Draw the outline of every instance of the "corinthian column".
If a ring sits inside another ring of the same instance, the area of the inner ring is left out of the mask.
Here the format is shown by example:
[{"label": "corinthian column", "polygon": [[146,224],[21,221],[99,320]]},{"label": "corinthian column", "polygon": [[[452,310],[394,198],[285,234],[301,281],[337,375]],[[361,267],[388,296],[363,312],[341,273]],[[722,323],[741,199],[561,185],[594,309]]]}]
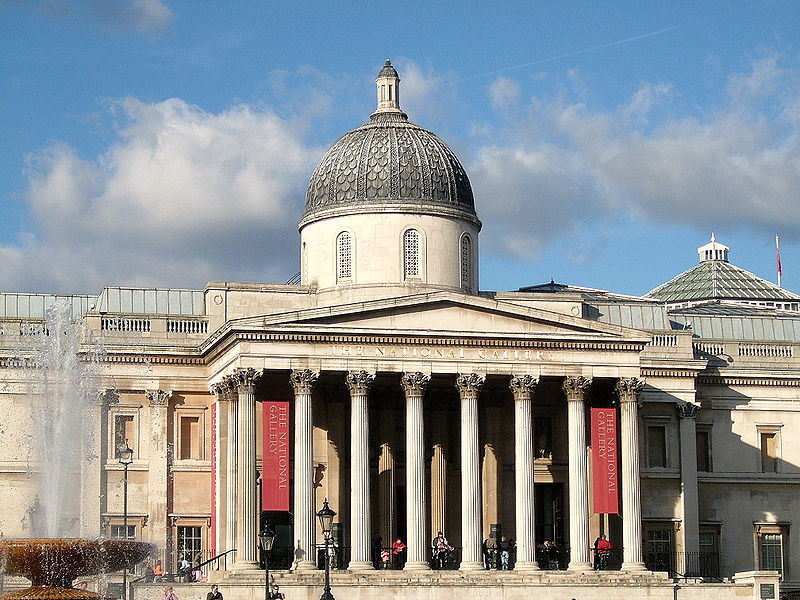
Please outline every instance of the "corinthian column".
[{"label": "corinthian column", "polygon": [[315,569],[314,544],[315,538],[313,476],[313,450],[312,389],[318,377],[318,373],[307,369],[291,371],[290,379],[295,395],[295,435],[294,476],[294,515],[295,537],[302,555],[296,566],[298,570]]},{"label": "corinthian column", "polygon": [[213,549],[216,553],[227,550],[224,539],[227,522],[225,511],[225,497],[226,475],[222,468],[227,456],[227,450],[224,445],[224,438],[223,433],[227,424],[227,415],[229,403],[227,402],[225,385],[221,382],[209,385],[209,392],[215,396],[215,410],[216,418],[214,424],[215,430],[212,436],[213,445],[212,453],[214,480],[214,497],[212,498],[213,506],[212,514],[216,515],[214,523],[215,528],[214,535],[217,544]]},{"label": "corinthian column", "polygon": [[423,396],[430,379],[430,377],[420,372],[406,373],[402,376],[401,382],[406,398],[406,490],[408,559],[404,570],[424,570],[430,568],[427,558],[428,546],[425,531],[425,482]]},{"label": "corinthian column", "polygon": [[481,503],[481,488],[479,452],[478,397],[485,378],[474,373],[457,375],[456,381],[461,403],[461,478],[462,500],[462,541],[463,551],[460,570],[483,570],[481,553],[481,526],[482,522]]},{"label": "corinthian column", "polygon": [[[690,402],[678,404],[680,440],[681,474],[681,496],[683,512],[683,526],[682,526],[685,556],[687,557],[683,572],[687,574],[699,574],[699,511],[696,430],[696,425],[695,421],[699,406]],[[693,559],[688,557],[698,557]]]},{"label": "corinthian column", "polygon": [[351,558],[348,568],[352,570],[374,569],[370,556],[370,500],[368,438],[369,431],[368,410],[368,395],[375,376],[362,370],[357,372],[348,372],[346,379],[351,398]]},{"label": "corinthian column", "polygon": [[149,404],[151,425],[150,447],[148,487],[148,526],[150,530],[150,541],[162,548],[166,549],[169,541],[167,522],[168,510],[167,500],[168,496],[168,472],[169,468],[168,447],[168,403],[172,393],[162,390],[150,390],[145,392]]},{"label": "corinthian column", "polygon": [[562,385],[567,398],[568,412],[569,449],[569,497],[570,519],[570,570],[579,571],[591,569],[589,553],[588,506],[588,489],[584,401],[586,391],[592,381],[583,377],[566,377]]},{"label": "corinthian column", "polygon": [[218,398],[223,400],[223,404],[226,408],[224,412],[226,417],[224,452],[225,456],[225,472],[224,476],[225,492],[225,508],[224,516],[225,550],[232,550],[237,548],[237,539],[236,535],[237,523],[236,509],[237,497],[237,463],[238,397],[236,381],[233,375],[224,376],[219,385],[220,394]]},{"label": "corinthian column", "polygon": [[513,376],[510,381],[510,387],[514,397],[515,411],[515,492],[517,551],[517,559],[514,569],[520,571],[530,571],[539,569],[535,556],[536,543],[534,521],[535,517],[534,498],[534,465],[531,397],[539,379],[529,375]]},{"label": "corinthian column", "polygon": [[237,467],[236,540],[237,556],[233,568],[239,570],[258,569],[256,534],[258,526],[258,512],[256,478],[256,434],[255,411],[255,388],[262,376],[262,372],[251,368],[237,369],[232,376],[238,395],[238,408]]},{"label": "corinthian column", "polygon": [[638,394],[645,382],[636,378],[620,379],[617,383],[616,388],[620,403],[620,415],[622,478],[621,482],[623,511],[623,562],[622,569],[633,571],[646,570],[642,559],[641,540],[641,503],[638,430]]}]

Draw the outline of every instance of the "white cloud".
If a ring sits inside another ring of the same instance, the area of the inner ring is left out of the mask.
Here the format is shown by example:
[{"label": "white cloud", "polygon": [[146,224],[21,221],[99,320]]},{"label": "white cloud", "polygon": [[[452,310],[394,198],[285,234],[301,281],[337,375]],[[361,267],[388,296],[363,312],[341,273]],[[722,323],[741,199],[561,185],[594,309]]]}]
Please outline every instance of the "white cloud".
[{"label": "white cloud", "polygon": [[118,138],[102,155],[90,160],[79,157],[69,146],[59,143],[30,158],[28,202],[37,224],[38,238],[16,247],[0,248],[7,266],[0,279],[2,289],[89,291],[111,284],[189,286],[195,287],[213,279],[256,277],[264,281],[282,281],[291,276],[298,242],[295,226],[301,211],[306,181],[322,150],[304,145],[298,127],[268,111],[240,105],[218,114],[210,114],[177,99],[151,104],[128,98],[112,105],[122,113],[124,125],[118,132]]},{"label": "white cloud", "polygon": [[[712,231],[730,223],[773,234],[777,231],[790,238],[800,238],[800,213],[797,209],[797,191],[800,187],[800,94],[797,69],[781,68],[779,58],[771,55],[756,60],[748,72],[731,76],[721,102],[713,109],[694,116],[663,114],[658,108],[679,98],[679,92],[667,83],[643,83],[625,104],[612,109],[594,108],[583,102],[571,102],[562,96],[532,99],[526,117],[513,120],[505,131],[475,127],[472,131],[488,133],[467,165],[476,194],[479,213],[485,224],[482,243],[498,252],[534,259],[541,248],[554,239],[603,221],[637,218],[657,223],[686,223]],[[565,255],[583,256],[575,251],[580,240],[566,239]],[[490,87],[490,93],[513,86],[497,79]]]},{"label": "white cloud", "polygon": [[152,32],[166,27],[171,21],[174,15],[172,11],[163,0],[46,0],[42,1],[32,0],[14,0],[19,4],[30,6],[42,13],[53,17],[64,18],[88,18],[114,29],[130,29],[140,32]]}]

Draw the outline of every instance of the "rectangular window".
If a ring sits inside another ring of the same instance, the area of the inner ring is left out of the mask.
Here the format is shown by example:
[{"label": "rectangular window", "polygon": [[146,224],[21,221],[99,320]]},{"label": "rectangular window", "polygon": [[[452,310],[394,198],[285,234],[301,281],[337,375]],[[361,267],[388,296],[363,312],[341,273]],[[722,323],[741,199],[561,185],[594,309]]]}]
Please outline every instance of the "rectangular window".
[{"label": "rectangular window", "polygon": [[129,445],[135,441],[134,419],[134,415],[117,414],[114,418],[114,458],[119,458],[120,448]]},{"label": "rectangular window", "polygon": [[645,562],[648,569],[655,571],[665,571],[669,572],[674,571],[674,566],[675,558],[673,541],[674,537],[674,526],[670,523],[654,523],[648,524],[644,523],[645,531]]},{"label": "rectangular window", "polygon": [[111,525],[110,535],[112,539],[123,540],[136,540],[136,525]]},{"label": "rectangular window", "polygon": [[650,468],[666,468],[667,462],[666,427],[662,425],[649,425],[647,428],[647,457],[648,461],[647,466]]},{"label": "rectangular window", "polygon": [[761,458],[761,470],[765,473],[777,473],[778,460],[779,456],[778,451],[779,433],[776,431],[760,431]]},{"label": "rectangular window", "polygon": [[697,470],[700,472],[708,472],[712,471],[711,464],[710,431],[706,430],[696,430],[696,442]]},{"label": "rectangular window", "polygon": [[199,417],[189,416],[183,416],[179,418],[180,428],[180,452],[179,456],[181,460],[197,459],[201,459],[200,446],[200,421]]},{"label": "rectangular window", "polygon": [[183,558],[191,565],[199,553],[202,557],[202,526],[177,526],[178,550],[178,562],[176,569],[180,567],[180,562]]}]

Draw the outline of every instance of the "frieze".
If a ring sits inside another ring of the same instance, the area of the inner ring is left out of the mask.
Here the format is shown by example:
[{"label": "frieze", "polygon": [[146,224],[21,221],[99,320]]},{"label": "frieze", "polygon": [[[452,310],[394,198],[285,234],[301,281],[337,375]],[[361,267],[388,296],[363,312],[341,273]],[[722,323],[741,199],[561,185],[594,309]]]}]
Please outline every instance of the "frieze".
[{"label": "frieze", "polygon": [[338,357],[397,358],[445,359],[524,362],[525,361],[554,362],[563,360],[563,354],[551,351],[527,349],[520,349],[472,348],[460,346],[450,347],[438,347],[403,345],[405,346],[383,345],[335,344],[330,346],[330,355]]}]

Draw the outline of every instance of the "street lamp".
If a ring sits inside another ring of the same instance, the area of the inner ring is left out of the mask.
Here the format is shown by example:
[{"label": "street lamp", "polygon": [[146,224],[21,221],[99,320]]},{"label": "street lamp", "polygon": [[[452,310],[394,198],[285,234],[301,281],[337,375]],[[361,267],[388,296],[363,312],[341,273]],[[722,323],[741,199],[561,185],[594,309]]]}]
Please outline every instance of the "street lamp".
[{"label": "street lamp", "polygon": [[331,592],[330,581],[330,557],[329,546],[332,541],[331,528],[333,518],[337,513],[330,508],[326,497],[323,503],[323,507],[317,512],[325,542],[325,582],[324,591],[320,600],[335,600]]},{"label": "street lamp", "polygon": [[264,555],[265,575],[264,600],[268,600],[269,596],[269,558],[276,538],[276,534],[270,527],[269,523],[266,523],[263,529],[259,534],[259,545]]},{"label": "street lamp", "polygon": [[[124,539],[128,540],[128,532],[127,528],[128,518],[128,467],[133,461],[133,455],[134,451],[128,445],[127,440],[118,446],[118,460],[119,464],[123,465],[124,470],[123,477],[123,531]],[[127,586],[127,565],[123,570],[123,600],[127,600],[128,593]]]}]

